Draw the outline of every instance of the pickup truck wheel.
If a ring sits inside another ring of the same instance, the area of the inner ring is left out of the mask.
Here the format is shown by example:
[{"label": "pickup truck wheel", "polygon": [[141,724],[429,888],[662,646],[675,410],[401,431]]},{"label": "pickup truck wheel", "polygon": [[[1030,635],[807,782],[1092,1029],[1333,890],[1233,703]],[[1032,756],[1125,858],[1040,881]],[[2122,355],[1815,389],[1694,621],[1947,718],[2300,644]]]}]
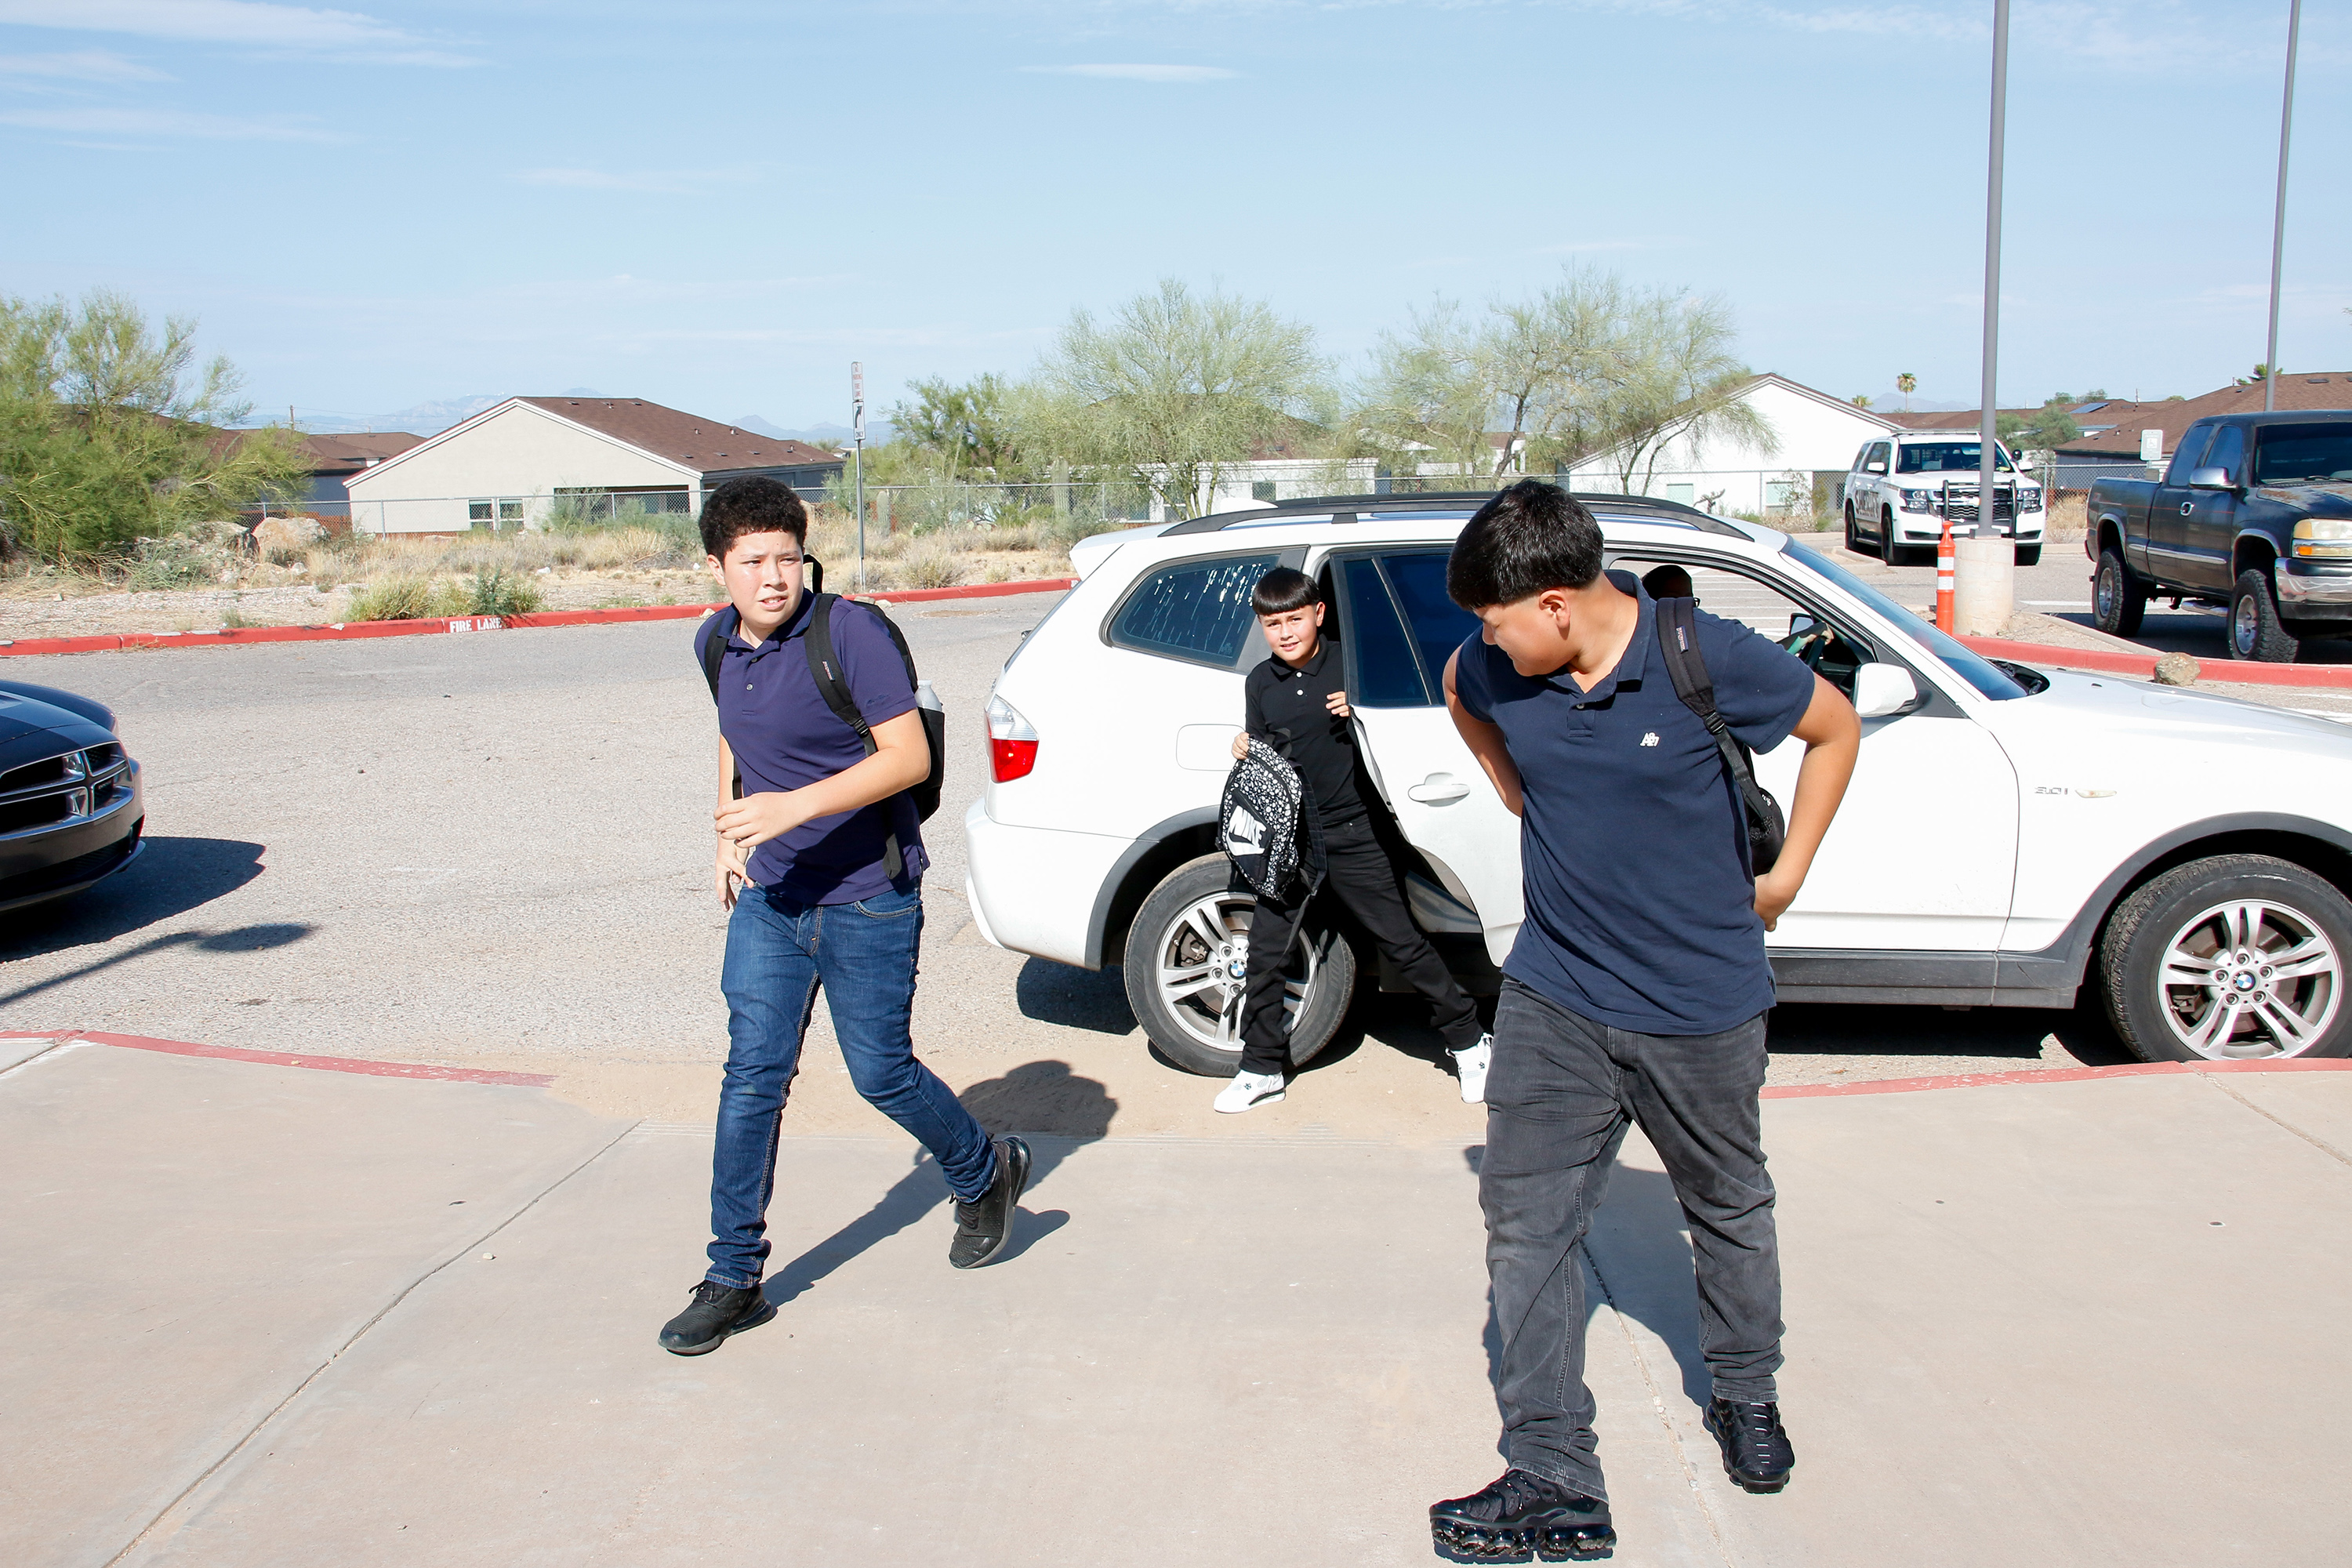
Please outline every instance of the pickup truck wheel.
[{"label": "pickup truck wheel", "polygon": [[[1172,1063],[1202,1076],[1232,1077],[1241,1060],[1240,1022],[1250,927],[1256,905],[1252,892],[1232,890],[1231,863],[1222,855],[1198,858],[1173,870],[1143,902],[1130,928],[1122,963],[1125,985],[1133,1012],[1153,1043]],[[1302,1066],[1324,1047],[1336,1032],[1356,989],[1356,958],[1345,937],[1310,921],[1302,925],[1286,969],[1291,1064]]]},{"label": "pickup truck wheel", "polygon": [[2352,1010],[2343,1005],[2348,960],[2352,960],[2352,905],[2332,884],[2292,863],[2270,856],[2231,855],[2188,863],[2150,880],[2118,906],[2101,944],[2099,988],[2117,1032],[2137,1055],[2149,1061],[2229,1060],[2288,1057],[2341,1057],[2352,1053]]},{"label": "pickup truck wheel", "polygon": [[2231,600],[2228,633],[2230,655],[2236,659],[2282,663],[2294,662],[2299,650],[2299,641],[2282,623],[2266,574],[2251,568],[2238,576]]},{"label": "pickup truck wheel", "polygon": [[2147,596],[2146,585],[2135,577],[2116,549],[2105,549],[2100,554],[2094,580],[2095,627],[2109,635],[2126,637],[2136,635],[2141,626]]}]

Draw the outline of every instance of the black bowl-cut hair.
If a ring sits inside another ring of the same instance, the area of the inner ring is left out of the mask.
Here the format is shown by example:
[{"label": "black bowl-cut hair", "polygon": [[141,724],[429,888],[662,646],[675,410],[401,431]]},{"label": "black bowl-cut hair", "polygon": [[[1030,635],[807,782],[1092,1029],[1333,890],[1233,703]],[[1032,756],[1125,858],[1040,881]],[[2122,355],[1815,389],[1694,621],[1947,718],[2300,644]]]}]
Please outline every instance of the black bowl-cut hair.
[{"label": "black bowl-cut hair", "polygon": [[1513,603],[1550,588],[1581,589],[1596,580],[1602,568],[1602,534],[1588,510],[1559,486],[1528,478],[1507,487],[1481,507],[1465,526],[1450,555],[1446,579],[1449,596],[1473,613],[1493,605]]},{"label": "black bowl-cut hair", "polygon": [[1301,571],[1286,566],[1276,566],[1260,578],[1252,592],[1251,602],[1254,613],[1261,616],[1286,614],[1323,601],[1323,594],[1316,580]]},{"label": "black bowl-cut hair", "polygon": [[805,546],[808,524],[806,510],[799,496],[789,487],[773,479],[754,476],[733,479],[719,486],[706,500],[699,519],[699,532],[708,554],[723,562],[734,543],[745,534],[782,531],[790,534],[798,545]]}]

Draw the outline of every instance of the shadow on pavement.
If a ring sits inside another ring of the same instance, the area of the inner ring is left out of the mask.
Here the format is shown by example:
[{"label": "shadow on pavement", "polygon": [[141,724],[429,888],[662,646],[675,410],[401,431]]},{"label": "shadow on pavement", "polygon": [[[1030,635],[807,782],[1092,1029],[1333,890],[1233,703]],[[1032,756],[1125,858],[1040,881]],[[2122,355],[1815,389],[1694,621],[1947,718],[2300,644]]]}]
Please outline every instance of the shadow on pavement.
[{"label": "shadow on pavement", "polygon": [[2,1007],[142,956],[172,947],[188,947],[208,952],[247,952],[281,947],[307,937],[318,928],[306,923],[285,922],[259,924],[211,933],[199,931],[182,931],[152,939],[75,969],[0,995]]},{"label": "shadow on pavement", "polygon": [[2137,1059],[2118,1041],[2096,1003],[2072,1010],[1982,1007],[1957,1013],[1916,1006],[1790,1003],[1774,1007],[1769,1016],[1768,1048],[1773,1056],[1888,1056],[1914,1047],[1935,1058],[1980,1057],[1987,1070],[1999,1070],[2042,1060],[2044,1038],[2053,1036],[2075,1061],[2091,1066],[2118,1065]]},{"label": "shadow on pavement", "polygon": [[240,841],[190,837],[148,837],[140,858],[124,871],[63,902],[38,906],[0,919],[0,959],[26,958],[78,946],[101,943],[194,910],[246,884],[262,873],[263,845]]},{"label": "shadow on pavement", "polygon": [[[1100,1082],[1074,1074],[1066,1062],[1033,1061],[966,1089],[958,1099],[992,1134],[1018,1131],[1030,1142],[1033,1163],[1028,1191],[1034,1193],[1077,1147],[1104,1138],[1119,1105]],[[919,1149],[911,1167],[867,1212],[771,1273],[763,1287],[769,1300],[782,1306],[807,1291],[847,1263],[923,1218],[949,1195],[929,1152]],[[1006,1248],[991,1266],[1011,1260],[1070,1221],[1066,1211],[1034,1213],[1021,1209]]]},{"label": "shadow on pavement", "polygon": [[[2228,623],[2224,611],[2162,610],[2152,605],[2145,616],[2140,630],[2129,640],[2155,652],[2179,651],[2221,668],[2208,668],[2204,672],[2206,679],[2226,681],[2231,659],[2225,638]],[[2332,665],[2352,664],[2352,638],[2304,638],[2296,662],[2304,664]],[[2093,625],[2091,615],[2081,612],[2058,614],[2056,618],[2087,627]]]},{"label": "shadow on pavement", "polygon": [[1096,973],[1033,957],[1025,963],[1016,977],[1016,1002],[1021,1014],[1030,1019],[1122,1037],[1135,1031],[1138,1023],[1127,1000],[1121,970],[1112,966]]}]

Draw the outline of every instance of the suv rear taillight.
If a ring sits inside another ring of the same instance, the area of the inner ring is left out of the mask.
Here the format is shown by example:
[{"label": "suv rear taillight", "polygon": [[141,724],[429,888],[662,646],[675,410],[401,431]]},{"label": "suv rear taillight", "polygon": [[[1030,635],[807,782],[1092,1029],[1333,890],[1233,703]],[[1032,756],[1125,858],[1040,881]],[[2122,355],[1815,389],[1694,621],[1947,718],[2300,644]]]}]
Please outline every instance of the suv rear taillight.
[{"label": "suv rear taillight", "polygon": [[986,710],[992,772],[995,783],[1014,781],[1028,774],[1035,766],[1038,741],[1035,731],[1021,714],[1000,698],[992,697]]}]

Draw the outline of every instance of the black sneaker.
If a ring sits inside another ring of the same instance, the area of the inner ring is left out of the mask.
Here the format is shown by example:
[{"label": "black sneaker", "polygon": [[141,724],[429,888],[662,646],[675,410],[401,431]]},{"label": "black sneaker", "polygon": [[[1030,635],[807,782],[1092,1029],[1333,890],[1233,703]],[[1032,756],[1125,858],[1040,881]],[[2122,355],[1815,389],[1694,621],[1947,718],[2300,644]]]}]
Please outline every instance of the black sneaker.
[{"label": "black sneaker", "polygon": [[950,1261],[957,1268],[971,1268],[987,1262],[1008,1240],[1017,1200],[1026,1186],[1031,1168],[1031,1152],[1023,1139],[1009,1135],[993,1141],[997,1169],[989,1189],[976,1201],[956,1203],[957,1230],[950,1246]]},{"label": "black sneaker", "polygon": [[1606,1501],[1580,1495],[1529,1472],[1514,1468],[1477,1494],[1433,1504],[1429,1510],[1433,1538],[1437,1552],[1455,1562],[1526,1562],[1531,1553],[1545,1562],[1581,1561],[1609,1556],[1617,1540]]},{"label": "black sneaker", "polygon": [[695,1287],[690,1306],[666,1324],[659,1336],[660,1347],[678,1355],[698,1355],[715,1350],[728,1336],[763,1324],[775,1317],[777,1309],[766,1300],[761,1287],[731,1288],[706,1280]]},{"label": "black sneaker", "polygon": [[1749,1493],[1776,1493],[1786,1486],[1793,1468],[1793,1448],[1779,1417],[1777,1403],[1738,1403],[1716,1397],[1707,1406],[1704,1424],[1721,1447],[1725,1470],[1731,1479]]}]

